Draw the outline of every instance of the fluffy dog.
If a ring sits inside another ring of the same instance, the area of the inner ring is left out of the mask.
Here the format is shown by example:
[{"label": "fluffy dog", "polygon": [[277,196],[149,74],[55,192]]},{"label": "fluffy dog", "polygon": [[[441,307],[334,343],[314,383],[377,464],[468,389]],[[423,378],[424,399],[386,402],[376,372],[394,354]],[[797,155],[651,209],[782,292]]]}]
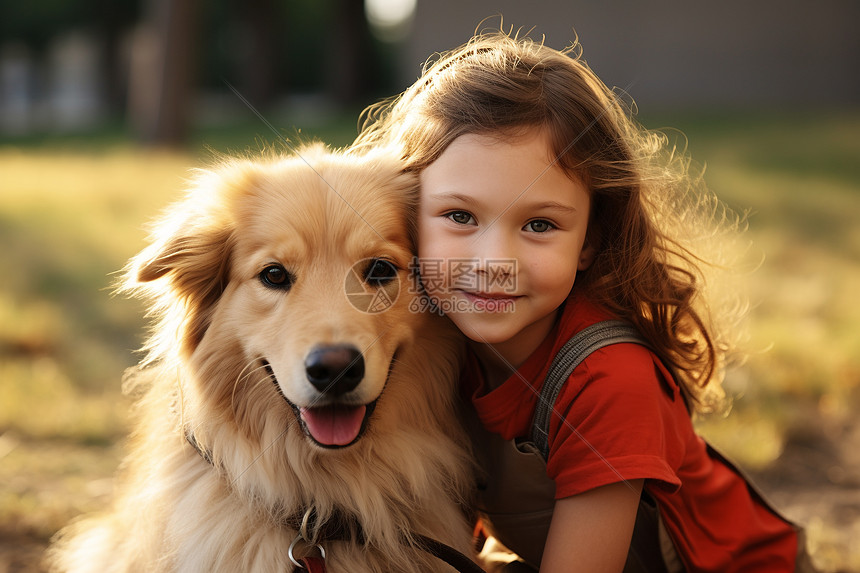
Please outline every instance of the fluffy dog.
[{"label": "fluffy dog", "polygon": [[401,172],[399,161],[382,151],[353,155],[311,146],[283,159],[233,160],[199,175],[187,198],[169,210],[155,228],[152,243],[129,263],[123,289],[150,299],[156,322],[146,358],[129,382],[138,393],[136,430],[119,483],[119,497],[109,513],[74,524],[61,533],[50,559],[55,570],[104,572],[125,571],[293,571],[289,548],[298,556],[324,549],[326,569],[332,573],[450,571],[449,567],[417,546],[424,535],[468,553],[472,533],[462,512],[472,477],[466,440],[456,421],[455,400],[460,347],[456,333],[431,314],[414,312],[417,296],[406,278],[414,248],[414,230],[409,227],[417,201],[417,179]]}]

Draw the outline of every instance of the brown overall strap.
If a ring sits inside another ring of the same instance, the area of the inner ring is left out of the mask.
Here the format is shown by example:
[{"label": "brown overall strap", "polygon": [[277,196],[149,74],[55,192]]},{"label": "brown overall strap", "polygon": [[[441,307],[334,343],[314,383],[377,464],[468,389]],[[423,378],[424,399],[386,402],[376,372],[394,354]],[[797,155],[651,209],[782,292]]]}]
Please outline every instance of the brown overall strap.
[{"label": "brown overall strap", "polygon": [[550,423],[556,401],[563,385],[578,365],[594,351],[609,345],[625,342],[640,344],[646,347],[650,345],[634,327],[628,323],[618,320],[606,320],[584,329],[569,339],[554,357],[543,384],[533,420],[530,438],[546,461],[549,452],[548,435]]},{"label": "brown overall strap", "polygon": [[[541,455],[546,461],[549,451],[548,437],[551,414],[563,415],[555,411],[555,404],[562,387],[575,369],[593,352],[601,348],[618,343],[634,343],[651,348],[649,344],[633,326],[623,321],[610,320],[597,323],[579,332],[568,340],[553,359],[542,388],[532,425],[531,438]],[[660,535],[664,526],[660,523],[659,510],[655,502],[647,492],[642,491],[633,534],[624,573],[661,573],[667,571],[666,556],[661,548]],[[667,548],[667,552],[674,555],[674,548]]]}]

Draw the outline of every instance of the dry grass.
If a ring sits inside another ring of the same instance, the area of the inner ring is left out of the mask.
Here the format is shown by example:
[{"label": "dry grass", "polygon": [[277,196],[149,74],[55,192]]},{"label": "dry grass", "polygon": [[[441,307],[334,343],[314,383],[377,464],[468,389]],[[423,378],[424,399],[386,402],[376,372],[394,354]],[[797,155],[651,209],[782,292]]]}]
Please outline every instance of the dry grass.
[{"label": "dry grass", "polygon": [[143,153],[128,149],[95,154],[78,154],[67,152],[23,152],[9,149],[0,151],[0,167],[3,173],[0,226],[4,255],[0,262],[0,274],[3,278],[0,303],[0,429],[31,438],[58,438],[107,442],[124,432],[122,412],[115,407],[119,398],[119,375],[134,360],[133,351],[140,344],[140,307],[129,301],[110,298],[112,274],[121,268],[127,258],[144,244],[143,222],[167,202],[182,187],[182,179],[192,161],[188,157],[162,153]]},{"label": "dry grass", "polygon": [[[113,275],[145,242],[144,224],[181,191],[189,169],[202,161],[193,154],[155,152],[120,146],[98,151],[0,149],[0,371],[0,570],[22,570],[4,550],[24,539],[44,540],[76,514],[101,507],[111,490],[111,477],[119,458],[128,405],[119,390],[123,369],[134,363],[143,330],[142,310],[137,303],[110,296]],[[711,121],[674,119],[671,123],[687,132],[694,157],[707,161],[710,186],[736,208],[752,210],[749,235],[765,260],[750,279],[755,305],[751,317],[751,347],[757,350],[744,366],[731,372],[726,385],[735,397],[734,411],[725,419],[706,421],[700,427],[717,444],[772,483],[782,483],[767,474],[806,443],[819,453],[833,446],[833,456],[815,459],[823,471],[796,474],[804,489],[782,489],[780,501],[810,525],[810,535],[819,563],[827,568],[860,571],[860,549],[842,534],[860,529],[860,486],[860,464],[843,451],[854,437],[860,452],[860,431],[855,431],[860,395],[860,306],[855,303],[860,281],[860,113],[838,115]],[[821,503],[823,491],[837,492],[840,507],[854,503],[857,511],[841,522],[817,513],[813,502],[801,503],[804,494]]]}]

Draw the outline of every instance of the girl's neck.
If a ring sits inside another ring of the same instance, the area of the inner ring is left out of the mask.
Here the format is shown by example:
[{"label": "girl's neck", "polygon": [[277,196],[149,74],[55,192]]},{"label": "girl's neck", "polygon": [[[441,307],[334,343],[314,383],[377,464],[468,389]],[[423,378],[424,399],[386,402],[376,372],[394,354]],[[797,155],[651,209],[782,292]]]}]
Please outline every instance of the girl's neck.
[{"label": "girl's neck", "polygon": [[469,340],[469,344],[480,362],[488,389],[495,389],[505,382],[529,357],[540,345],[551,331],[556,321],[556,314],[552,314],[526,328],[514,338],[503,342],[493,344],[476,342]]},{"label": "girl's neck", "polygon": [[487,389],[494,389],[498,387],[508,379],[516,370],[520,365],[512,362],[497,349],[495,345],[486,344],[470,341],[470,346],[477,357],[481,367]]}]

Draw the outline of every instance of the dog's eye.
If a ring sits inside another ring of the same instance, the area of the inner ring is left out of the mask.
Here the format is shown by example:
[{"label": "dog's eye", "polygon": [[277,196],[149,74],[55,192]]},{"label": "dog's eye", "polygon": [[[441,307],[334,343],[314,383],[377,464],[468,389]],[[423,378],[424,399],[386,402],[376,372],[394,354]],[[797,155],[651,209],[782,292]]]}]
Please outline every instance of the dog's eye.
[{"label": "dog's eye", "polygon": [[392,262],[385,259],[372,259],[366,269],[364,275],[364,279],[367,284],[377,287],[381,287],[389,283],[397,277],[397,269]]},{"label": "dog's eye", "polygon": [[272,264],[263,269],[259,277],[264,286],[275,289],[281,289],[286,290],[291,287],[295,279],[294,275],[288,271],[283,266],[276,264]]}]

